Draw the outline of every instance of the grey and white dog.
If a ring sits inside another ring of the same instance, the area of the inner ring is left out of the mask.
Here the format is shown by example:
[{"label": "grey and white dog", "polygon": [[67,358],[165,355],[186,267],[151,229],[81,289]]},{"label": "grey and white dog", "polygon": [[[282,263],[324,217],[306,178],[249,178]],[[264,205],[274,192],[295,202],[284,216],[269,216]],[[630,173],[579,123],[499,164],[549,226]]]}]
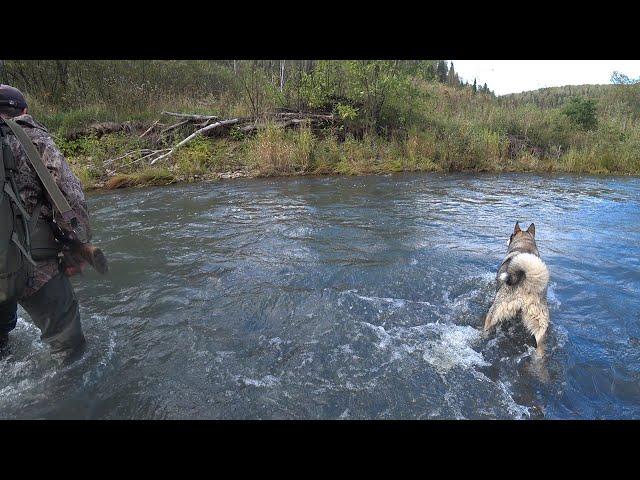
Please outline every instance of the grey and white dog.
[{"label": "grey and white dog", "polygon": [[531,224],[526,231],[520,229],[519,223],[516,223],[514,231],[509,240],[507,254],[497,273],[497,290],[494,302],[488,312],[485,320],[484,331],[488,331],[500,322],[515,317],[520,314],[525,327],[535,338],[538,349],[542,353],[542,345],[549,323],[549,311],[547,303],[547,289],[549,278],[549,272],[547,267],[540,257],[535,240],[535,224]]}]

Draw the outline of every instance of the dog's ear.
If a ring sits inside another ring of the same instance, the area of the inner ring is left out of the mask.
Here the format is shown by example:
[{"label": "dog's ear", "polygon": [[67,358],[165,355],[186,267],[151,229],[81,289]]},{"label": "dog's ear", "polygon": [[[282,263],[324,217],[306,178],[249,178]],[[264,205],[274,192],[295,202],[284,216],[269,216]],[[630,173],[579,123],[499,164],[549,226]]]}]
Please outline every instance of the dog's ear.
[{"label": "dog's ear", "polygon": [[519,227],[519,222],[516,222],[513,234],[515,235],[516,234],[520,232],[521,232],[520,225]]},{"label": "dog's ear", "polygon": [[528,227],[527,232],[530,233],[534,238],[535,236],[535,224],[533,223]]}]

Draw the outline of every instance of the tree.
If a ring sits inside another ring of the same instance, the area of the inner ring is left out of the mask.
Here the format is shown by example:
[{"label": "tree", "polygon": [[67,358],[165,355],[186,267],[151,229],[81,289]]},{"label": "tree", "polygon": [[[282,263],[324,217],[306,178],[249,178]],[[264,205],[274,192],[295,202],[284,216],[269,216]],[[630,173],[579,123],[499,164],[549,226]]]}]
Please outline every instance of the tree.
[{"label": "tree", "polygon": [[436,70],[436,74],[438,82],[442,83],[446,83],[447,81],[448,68],[446,62],[442,60],[441,59],[438,63]]},{"label": "tree", "polygon": [[451,62],[450,67],[448,73],[448,84],[453,87],[458,85],[457,84],[457,76],[455,71],[453,62]]},{"label": "tree", "polygon": [[473,87],[472,85],[472,90],[473,94],[476,94],[477,92],[477,82],[475,78],[474,77]]},{"label": "tree", "polygon": [[586,99],[582,97],[572,97],[563,109],[563,113],[568,117],[572,123],[584,130],[590,130],[596,127],[597,123],[596,110],[596,104],[594,100]]},{"label": "tree", "polygon": [[637,83],[640,83],[640,77],[634,79],[618,71],[614,71],[610,79],[613,84],[622,85],[629,85]]},{"label": "tree", "polygon": [[268,83],[264,70],[261,68],[260,61],[252,60],[250,61],[239,61],[237,67],[237,75],[238,83],[244,95],[244,99],[251,110],[253,116],[256,118],[260,117],[262,113],[264,113],[267,94],[266,87]]},{"label": "tree", "polygon": [[285,70],[286,60],[280,60],[280,92],[283,92],[285,81]]},{"label": "tree", "polygon": [[344,66],[350,82],[350,96],[362,105],[362,117],[367,131],[374,131],[379,125],[385,103],[399,86],[399,77],[396,65],[391,61],[382,61],[361,60],[357,61],[345,61]]},{"label": "tree", "polygon": [[431,81],[435,80],[436,76],[436,72],[433,64],[429,63],[426,68],[425,71],[424,75],[427,80]]}]

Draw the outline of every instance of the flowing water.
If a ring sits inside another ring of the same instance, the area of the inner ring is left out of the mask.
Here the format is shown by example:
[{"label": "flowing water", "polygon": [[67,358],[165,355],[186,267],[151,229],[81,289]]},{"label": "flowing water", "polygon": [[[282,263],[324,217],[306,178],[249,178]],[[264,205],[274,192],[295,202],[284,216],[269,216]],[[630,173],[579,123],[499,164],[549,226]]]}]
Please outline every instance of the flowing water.
[{"label": "flowing water", "polygon": [[[96,240],[109,256],[111,271],[105,278],[93,272],[74,278],[89,348],[83,359],[67,367],[56,367],[23,310],[8,353],[0,361],[0,418],[222,418],[226,419],[531,418],[640,418],[640,180],[627,178],[409,174],[391,176],[238,180],[219,183],[130,190],[89,196]],[[518,322],[509,323],[485,339],[479,330],[493,298],[495,272],[506,252],[506,241],[516,221],[536,223],[538,247],[552,274],[548,296],[552,321],[543,361],[536,360],[531,342]]]}]

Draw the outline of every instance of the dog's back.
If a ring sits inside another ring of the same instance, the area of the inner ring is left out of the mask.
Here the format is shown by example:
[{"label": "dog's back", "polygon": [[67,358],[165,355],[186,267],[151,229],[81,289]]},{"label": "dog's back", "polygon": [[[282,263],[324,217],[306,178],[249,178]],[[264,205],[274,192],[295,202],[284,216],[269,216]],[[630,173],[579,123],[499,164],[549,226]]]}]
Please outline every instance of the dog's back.
[{"label": "dog's back", "polygon": [[514,231],[510,238],[507,254],[497,273],[497,290],[494,302],[487,315],[485,322],[485,330],[489,329],[501,321],[515,316],[520,313],[525,326],[535,338],[539,346],[546,332],[549,321],[548,308],[546,298],[549,275],[548,268],[541,259],[535,241],[535,225],[531,224],[527,231],[522,231],[517,222]]}]

